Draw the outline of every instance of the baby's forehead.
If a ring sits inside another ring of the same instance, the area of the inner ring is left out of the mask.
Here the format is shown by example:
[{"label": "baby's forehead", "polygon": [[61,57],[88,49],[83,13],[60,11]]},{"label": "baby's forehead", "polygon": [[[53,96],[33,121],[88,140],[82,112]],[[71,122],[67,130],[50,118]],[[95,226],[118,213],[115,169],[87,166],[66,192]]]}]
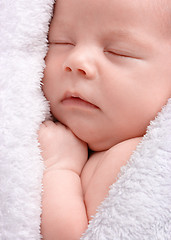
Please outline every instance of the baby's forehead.
[{"label": "baby's forehead", "polygon": [[171,36],[171,1],[169,0],[154,0],[156,1],[145,0],[149,2],[150,10],[152,14],[156,17],[159,23],[159,25],[162,31],[165,36],[170,38]]},{"label": "baby's forehead", "polygon": [[[141,25],[147,25],[153,20],[158,24],[155,26],[156,30],[158,29],[165,34],[171,33],[171,24],[170,26],[171,18],[171,0],[133,0],[135,1],[129,0],[107,0],[109,1],[103,0],[80,0],[80,2],[73,0],[67,0],[65,5],[62,0],[58,0],[54,9],[54,16],[60,14],[60,7],[62,4],[64,8],[68,8],[67,3],[74,6],[74,11],[80,12],[80,14],[76,15],[82,18],[86,18],[86,15],[89,15],[89,12],[93,13],[95,18],[100,20],[100,18],[105,20],[108,16],[104,14],[102,17],[102,11],[108,8],[109,14],[111,16],[111,20],[110,24],[112,25],[115,21],[117,13],[117,8],[122,11],[125,7],[124,15],[126,20],[126,16],[129,19],[133,18],[133,15],[136,15],[141,18]],[[79,7],[81,3],[83,9],[85,9],[84,13],[86,14],[82,15]],[[100,10],[101,14],[98,15],[97,7]],[[75,24],[77,24],[78,20],[74,15],[75,19]],[[136,19],[131,20],[135,22],[136,22]],[[108,6],[111,6],[110,10]],[[71,9],[70,11],[69,15],[71,13]],[[63,17],[64,18],[63,14],[61,14]],[[91,9],[90,7],[91,4]],[[59,5],[59,10],[58,8]]]}]

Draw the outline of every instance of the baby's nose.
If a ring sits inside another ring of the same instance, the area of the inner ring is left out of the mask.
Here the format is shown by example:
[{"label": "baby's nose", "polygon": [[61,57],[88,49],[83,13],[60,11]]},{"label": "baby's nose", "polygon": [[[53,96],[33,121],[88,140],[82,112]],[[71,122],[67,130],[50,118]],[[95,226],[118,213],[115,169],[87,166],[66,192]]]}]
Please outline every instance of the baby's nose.
[{"label": "baby's nose", "polygon": [[70,72],[76,74],[77,74],[88,79],[95,79],[97,76],[98,71],[97,70],[97,63],[95,59],[95,55],[94,55],[90,52],[88,50],[80,51],[80,49],[76,49],[76,46],[75,49],[74,48],[67,57],[65,61],[63,66],[65,72]]},{"label": "baby's nose", "polygon": [[[86,73],[88,72],[82,69],[77,68],[76,70],[79,74],[87,76],[85,75],[89,75]],[[70,68],[72,67],[66,66],[65,67],[65,71],[70,72],[71,72],[75,69]]]}]

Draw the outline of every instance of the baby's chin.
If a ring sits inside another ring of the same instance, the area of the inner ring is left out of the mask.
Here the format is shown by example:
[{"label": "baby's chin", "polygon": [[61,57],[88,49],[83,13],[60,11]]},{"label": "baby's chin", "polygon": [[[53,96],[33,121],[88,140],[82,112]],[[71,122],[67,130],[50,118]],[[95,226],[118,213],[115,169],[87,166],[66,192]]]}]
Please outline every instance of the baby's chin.
[{"label": "baby's chin", "polygon": [[75,136],[83,142],[85,142],[88,146],[88,147],[91,151],[96,152],[104,151],[108,149],[112,146],[112,144],[108,144],[102,141],[99,141],[99,142],[95,139],[93,139],[91,134],[86,134],[86,137],[85,134],[81,134],[81,133],[77,131],[79,130],[75,131],[67,126],[73,133]]},{"label": "baby's chin", "polygon": [[63,124],[67,127],[72,131],[75,136],[83,142],[85,142],[87,144],[89,149],[94,152],[99,152],[107,150],[113,146],[114,145],[111,141],[107,140],[109,141],[100,140],[100,141],[91,137],[93,136],[87,132],[86,136],[78,131],[78,129],[76,129],[76,131],[65,124]]},{"label": "baby's chin", "polygon": [[95,135],[92,139],[92,135],[88,135],[87,133],[86,137],[86,139],[84,135],[80,135],[76,132],[73,131],[73,132],[79,139],[87,144],[89,149],[94,152],[100,152],[105,151],[109,149],[115,145],[116,145],[121,141],[117,141],[117,139],[113,137],[114,138],[104,138],[104,136],[100,136],[99,133],[97,137]]},{"label": "baby's chin", "polygon": [[87,126],[83,125],[81,125],[73,121],[72,122],[66,121],[63,120],[65,119],[59,119],[61,120],[57,120],[70,129],[76,137],[87,144],[90,150],[97,152],[105,151],[109,149],[115,145],[122,141],[122,139],[118,139],[114,134],[109,133],[107,134],[104,128],[104,131],[101,130],[101,131],[94,126],[93,128],[88,125]]}]

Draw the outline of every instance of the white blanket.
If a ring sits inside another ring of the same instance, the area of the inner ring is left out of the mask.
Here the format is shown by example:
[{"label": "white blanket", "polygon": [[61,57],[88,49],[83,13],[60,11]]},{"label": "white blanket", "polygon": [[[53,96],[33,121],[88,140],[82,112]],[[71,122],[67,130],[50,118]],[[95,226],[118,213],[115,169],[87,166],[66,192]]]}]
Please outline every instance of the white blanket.
[{"label": "white blanket", "polygon": [[[46,38],[48,30],[48,24],[50,20],[52,11],[53,0],[0,0],[0,240],[37,240],[41,239],[40,230],[41,200],[43,165],[37,139],[37,131],[41,122],[45,120],[49,115],[49,110],[48,105],[41,91],[41,79],[43,74],[44,64],[44,59],[47,49]],[[132,156],[126,167],[123,167],[116,183],[111,186],[108,197],[104,201],[99,208],[96,215],[89,225],[88,229],[82,238],[84,240],[171,240],[171,99],[167,105],[155,120],[151,123],[145,136],[142,142]]]}]

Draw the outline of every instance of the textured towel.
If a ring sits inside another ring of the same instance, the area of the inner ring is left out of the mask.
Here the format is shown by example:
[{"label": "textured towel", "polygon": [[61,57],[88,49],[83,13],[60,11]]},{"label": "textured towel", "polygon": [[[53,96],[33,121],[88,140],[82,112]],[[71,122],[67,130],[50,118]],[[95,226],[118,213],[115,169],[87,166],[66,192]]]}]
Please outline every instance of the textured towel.
[{"label": "textured towel", "polygon": [[[0,3],[0,240],[37,240],[41,239],[40,230],[41,199],[43,168],[43,163],[41,157],[37,139],[37,133],[40,123],[46,119],[49,115],[49,107],[41,91],[41,79],[43,75],[44,63],[44,59],[47,49],[47,43],[46,39],[48,30],[48,25],[52,14],[53,0],[1,0]],[[171,240],[171,234],[171,115],[171,99],[158,116],[150,125],[146,134],[129,161],[127,165],[123,167],[117,181],[111,186],[108,197],[104,201],[98,209],[96,215],[89,225],[88,229],[81,239],[86,240]]]},{"label": "textured towel", "polygon": [[53,2],[52,0],[0,0],[0,240],[36,240],[40,239],[41,190],[43,168],[43,164],[41,160],[37,139],[37,131],[41,122],[44,120],[48,111],[48,106],[42,95],[40,85],[40,81],[42,77],[44,65],[44,59],[47,49],[46,38],[48,30],[48,23],[51,17],[51,13]]}]

